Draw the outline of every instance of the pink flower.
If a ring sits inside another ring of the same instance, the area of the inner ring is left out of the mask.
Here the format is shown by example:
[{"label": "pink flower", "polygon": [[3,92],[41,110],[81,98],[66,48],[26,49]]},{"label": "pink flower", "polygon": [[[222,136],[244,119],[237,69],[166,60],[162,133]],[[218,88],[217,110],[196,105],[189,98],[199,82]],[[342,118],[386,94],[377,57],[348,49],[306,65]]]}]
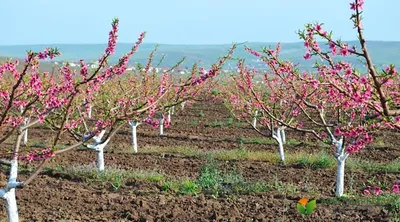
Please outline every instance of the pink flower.
[{"label": "pink flower", "polygon": [[371,195],[371,191],[370,193],[369,189],[365,189],[363,192],[364,195]]},{"label": "pink flower", "polygon": [[400,194],[400,188],[399,184],[394,184],[392,188],[392,192],[395,194]]},{"label": "pink flower", "polygon": [[378,196],[383,194],[383,192],[380,187],[376,186],[374,186],[374,190],[373,191],[374,195]]},{"label": "pink flower", "polygon": [[322,29],[322,28],[321,24],[317,24],[316,23],[315,28],[317,31],[321,31]]},{"label": "pink flower", "polygon": [[364,10],[363,9],[364,0],[355,0],[355,2],[350,3],[350,9],[352,10],[356,10],[356,9],[360,10]]},{"label": "pink flower", "polygon": [[344,46],[341,50],[340,48],[340,52],[342,56],[347,56],[349,53],[348,46]]},{"label": "pink flower", "polygon": [[306,61],[307,60],[311,59],[311,55],[309,51],[307,51],[303,57]]}]

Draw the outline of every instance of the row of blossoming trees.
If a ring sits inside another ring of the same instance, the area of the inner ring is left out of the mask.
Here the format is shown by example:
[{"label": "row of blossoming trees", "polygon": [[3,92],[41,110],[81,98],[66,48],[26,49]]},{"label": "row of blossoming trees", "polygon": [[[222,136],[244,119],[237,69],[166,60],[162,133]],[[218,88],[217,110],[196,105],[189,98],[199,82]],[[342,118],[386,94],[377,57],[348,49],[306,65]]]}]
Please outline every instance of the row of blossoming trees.
[{"label": "row of blossoming trees", "polygon": [[[50,49],[37,53],[29,52],[24,65],[18,69],[18,62],[8,61],[0,65],[0,144],[10,140],[14,141],[12,149],[7,151],[7,146],[1,146],[2,154],[11,153],[8,160],[2,158],[1,163],[10,166],[9,178],[4,188],[0,189],[0,197],[5,200],[9,221],[19,221],[14,189],[26,186],[38,175],[50,158],[83,145],[97,152],[97,161],[99,170],[104,170],[104,148],[113,136],[124,124],[129,123],[132,129],[133,149],[137,153],[136,127],[143,122],[160,128],[161,135],[163,126],[168,126],[171,113],[176,105],[195,98],[203,90],[210,90],[216,84],[210,80],[217,75],[223,64],[233,52],[235,46],[207,72],[194,66],[190,77],[177,79],[170,75],[170,70],[165,70],[161,76],[150,71],[153,55],[139,73],[128,73],[126,67],[131,57],[137,50],[144,37],[143,32],[136,43],[128,53],[121,57],[115,65],[109,66],[108,59],[114,52],[117,40],[118,20],[114,20],[109,35],[108,47],[99,61],[100,66],[94,70],[89,70],[83,60],[78,73],[65,64],[58,72],[46,73],[39,72],[40,60],[51,59],[60,54],[56,49]],[[301,72],[295,64],[279,59],[280,45],[273,49],[265,49],[260,53],[249,48],[245,49],[263,61],[270,69],[264,73],[247,67],[243,60],[238,62],[239,75],[234,75],[224,94],[234,115],[247,121],[259,132],[275,139],[278,143],[281,162],[285,162],[284,145],[286,140],[285,128],[310,134],[317,139],[334,147],[334,155],[337,160],[337,175],[336,196],[342,196],[344,191],[344,176],[345,162],[349,155],[363,148],[371,142],[375,131],[385,128],[393,128],[400,129],[400,116],[399,75],[394,66],[390,66],[384,70],[378,72],[373,64],[364,39],[361,16],[363,0],[356,0],[350,4],[353,12],[351,19],[357,32],[361,48],[353,47],[336,40],[322,28],[321,24],[309,24],[299,34],[306,48],[305,60],[318,57],[323,61],[315,64],[316,72]],[[48,148],[39,150],[30,150],[22,144],[26,139],[28,128],[45,124],[56,132]],[[22,182],[18,180],[18,163],[21,159],[25,161],[40,161],[35,172]],[[343,56],[356,55],[365,61],[366,73],[359,72],[352,64],[339,60]],[[65,135],[71,135],[77,142],[67,146],[63,143]],[[318,40],[325,40],[328,47],[320,47]],[[268,129],[267,134],[258,127],[256,122]],[[254,81],[255,76],[262,76],[264,81],[258,82]]]},{"label": "row of blossoming trees", "polygon": [[[9,221],[19,221],[15,192],[17,188],[22,188],[28,185],[37,176],[52,157],[74,149],[83,145],[97,152],[97,161],[99,170],[104,170],[104,148],[113,135],[126,123],[131,124],[135,151],[137,151],[136,134],[136,126],[142,122],[155,126],[168,125],[167,113],[176,105],[192,99],[216,76],[224,63],[233,52],[236,45],[207,72],[200,72],[194,64],[192,76],[177,79],[171,76],[171,69],[165,69],[162,75],[157,75],[150,70],[154,52],[150,54],[148,64],[138,73],[127,73],[127,65],[132,55],[136,52],[146,33],[140,34],[138,40],[127,54],[123,55],[115,65],[108,65],[108,58],[114,54],[117,40],[118,25],[119,21],[115,19],[112,24],[107,48],[99,60],[99,67],[91,71],[82,59],[79,70],[74,70],[67,64],[50,73],[39,71],[41,60],[52,59],[60,54],[57,49],[49,48],[37,53],[29,52],[22,67],[15,61],[9,60],[0,65],[0,129],[1,133],[0,140],[2,157],[0,163],[9,166],[8,180],[0,191],[0,198],[5,200],[7,213]],[[23,143],[27,142],[28,129],[40,125],[51,128],[55,132],[50,142],[45,149],[31,149]],[[38,161],[36,170],[23,181],[18,180],[18,161]],[[65,138],[71,136],[77,141],[67,146]],[[13,146],[9,148],[4,141],[12,141]]]},{"label": "row of blossoming trees", "polygon": [[[331,33],[326,32],[320,23],[307,24],[304,30],[297,32],[303,41],[306,51],[303,59],[319,58],[315,65],[315,72],[302,72],[295,64],[280,59],[280,44],[275,48],[265,48],[260,52],[246,47],[247,51],[260,59],[268,66],[268,70],[264,73],[248,68],[242,59],[238,64],[239,75],[232,75],[231,83],[226,86],[224,97],[231,111],[235,116],[248,122],[260,133],[277,140],[281,162],[285,161],[284,151],[285,135],[285,128],[313,135],[317,140],[333,146],[334,150],[333,154],[337,161],[336,196],[341,197],[344,192],[344,178],[345,162],[349,155],[358,151],[363,148],[372,141],[374,132],[383,129],[400,129],[400,83],[399,74],[392,64],[383,70],[378,71],[372,62],[363,33],[363,28],[361,14],[364,1],[356,0],[349,5],[353,12],[351,18],[358,36],[360,47],[351,46],[338,40],[334,40]],[[358,70],[354,65],[340,59],[351,55],[359,57],[366,68],[365,73]],[[256,122],[267,129],[267,133],[256,126]],[[263,81],[254,81],[261,76]]]}]

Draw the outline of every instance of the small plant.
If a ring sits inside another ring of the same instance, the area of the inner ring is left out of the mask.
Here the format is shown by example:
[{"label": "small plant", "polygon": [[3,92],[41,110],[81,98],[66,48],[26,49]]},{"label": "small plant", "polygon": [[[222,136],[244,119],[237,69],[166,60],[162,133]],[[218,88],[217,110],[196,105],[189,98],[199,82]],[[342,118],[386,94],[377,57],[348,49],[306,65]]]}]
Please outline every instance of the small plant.
[{"label": "small plant", "polygon": [[119,175],[115,175],[114,180],[115,181],[111,183],[113,190],[116,191],[120,189],[121,185],[121,176]]},{"label": "small plant", "polygon": [[194,121],[190,122],[190,125],[195,126],[199,125],[199,121],[193,120]]},{"label": "small plant", "polygon": [[200,118],[201,117],[205,117],[205,115],[203,111],[201,110],[199,113]]},{"label": "small plant", "polygon": [[200,190],[198,186],[195,181],[189,180],[190,179],[185,179],[180,185],[179,189],[179,193],[183,195],[191,195],[196,194],[200,192]]},{"label": "small plant", "polygon": [[210,193],[214,195],[217,195],[223,180],[222,177],[222,172],[218,169],[218,165],[214,159],[210,158],[209,158],[206,163],[200,170],[199,175],[197,179],[197,183],[202,190]]},{"label": "small plant", "polygon": [[232,126],[234,123],[234,121],[232,117],[228,118],[227,122],[227,126]]}]

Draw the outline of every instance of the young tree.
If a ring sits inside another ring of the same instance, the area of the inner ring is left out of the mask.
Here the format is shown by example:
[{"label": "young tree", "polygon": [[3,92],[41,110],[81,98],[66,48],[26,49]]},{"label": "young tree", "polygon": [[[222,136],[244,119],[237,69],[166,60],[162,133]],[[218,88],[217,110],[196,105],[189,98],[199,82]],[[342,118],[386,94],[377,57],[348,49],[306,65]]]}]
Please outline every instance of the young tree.
[{"label": "young tree", "polygon": [[[3,146],[2,153],[11,153],[10,160],[2,159],[1,163],[10,166],[9,178],[4,188],[0,189],[0,198],[5,199],[8,221],[19,221],[17,206],[15,195],[16,188],[22,188],[28,185],[38,175],[50,158],[78,147],[84,144],[101,132],[116,119],[108,119],[106,115],[98,119],[89,132],[74,144],[66,147],[61,145],[64,131],[79,128],[83,123],[80,115],[74,115],[74,111],[80,108],[82,99],[89,100],[106,84],[114,78],[122,75],[125,71],[126,60],[124,56],[113,69],[106,68],[108,58],[114,53],[117,39],[118,25],[118,18],[112,21],[112,29],[109,34],[108,45],[103,55],[99,60],[99,67],[90,74],[84,64],[78,72],[71,70],[68,64],[60,68],[57,73],[39,72],[40,60],[51,59],[60,54],[57,49],[47,48],[42,52],[37,53],[29,52],[21,71],[17,69],[18,62],[7,61],[0,65],[0,130],[2,134],[0,144],[9,139],[15,140],[12,150],[5,150],[9,147]],[[47,148],[31,150],[21,144],[24,134],[29,127],[41,125],[45,123],[54,123],[56,131],[51,144],[47,144]],[[24,181],[18,181],[18,161],[39,161],[36,170]],[[26,118],[31,118],[30,123],[24,123]]]},{"label": "young tree", "polygon": [[[143,122],[154,127],[160,127],[160,134],[162,134],[163,127],[169,125],[168,116],[164,114],[173,106],[192,99],[201,88],[217,75],[225,60],[229,58],[235,48],[235,44],[226,56],[222,57],[212,68],[209,72],[200,74],[194,72],[191,76],[174,81],[170,76],[170,71],[173,69],[166,70],[160,75],[150,70],[151,63],[155,49],[150,55],[147,65],[137,73],[125,73],[123,77],[113,80],[111,80],[109,84],[102,86],[94,93],[93,87],[89,87],[92,97],[77,100],[76,108],[72,115],[79,116],[84,127],[76,127],[67,129],[71,135],[78,141],[91,131],[88,127],[90,122],[98,124],[102,120],[107,119],[107,122],[101,122],[103,129],[100,133],[93,138],[94,142],[86,145],[86,147],[97,152],[97,164],[99,171],[104,171],[104,149],[112,137],[121,126],[127,122],[131,125],[133,144],[133,150],[137,153],[137,140],[136,129],[139,124]],[[93,113],[92,119],[88,119],[88,115],[83,115],[81,109],[81,100],[88,101],[91,105]],[[137,47],[141,43],[141,38],[128,54],[121,59],[119,64],[114,67],[110,67],[109,70],[121,69],[121,61],[125,64],[129,61],[129,57],[135,52]],[[56,121],[51,124],[56,128],[56,122],[60,120],[60,117],[54,117]],[[157,114],[162,117],[157,119]]]},{"label": "young tree", "polygon": [[[284,85],[279,84],[280,79],[276,77],[272,77],[267,74],[263,75],[254,69],[250,69],[246,67],[242,59],[238,64],[238,69],[239,73],[236,75],[232,75],[232,82],[228,82],[224,91],[224,95],[227,107],[236,118],[246,121],[261,135],[270,137],[277,142],[281,162],[285,163],[284,145],[286,142],[285,130],[286,126],[282,125],[279,121],[276,121],[268,116],[264,109],[268,110],[281,120],[290,123],[293,119],[296,112],[295,106],[291,104],[291,108],[287,109],[290,105],[285,97],[292,96],[285,93]],[[268,132],[263,131],[263,128],[257,128],[256,124],[258,121]],[[256,97],[263,102],[254,101],[255,96]]]},{"label": "young tree", "polygon": [[[295,121],[290,122],[284,121],[277,115],[273,113],[251,85],[247,84],[253,97],[253,102],[260,106],[269,117],[291,129],[312,134],[321,141],[335,146],[335,155],[337,162],[336,197],[342,196],[344,191],[344,177],[345,161],[349,155],[363,148],[372,141],[372,133],[379,128],[386,126],[397,127],[398,123],[398,114],[396,109],[399,101],[398,74],[393,65],[379,73],[375,70],[367,50],[365,41],[362,35],[361,12],[363,1],[356,0],[350,4],[355,13],[351,17],[358,32],[362,52],[357,51],[356,47],[350,47],[339,40],[333,42],[332,35],[322,30],[322,24],[308,24],[304,31],[299,32],[300,37],[304,39],[308,50],[303,58],[308,59],[315,55],[322,59],[322,63],[316,62],[315,66],[317,73],[302,72],[288,61],[280,61],[278,51],[264,49],[262,54],[258,52],[248,49],[250,53],[262,59],[270,68],[270,75],[280,78],[279,85],[284,86],[285,94],[294,95],[290,98],[279,95],[297,108],[298,114]],[[332,58],[338,54],[342,56],[355,55],[363,58],[368,69],[366,74],[361,73],[350,63]],[[328,51],[324,52],[316,40],[315,36],[319,36],[328,41]]]}]

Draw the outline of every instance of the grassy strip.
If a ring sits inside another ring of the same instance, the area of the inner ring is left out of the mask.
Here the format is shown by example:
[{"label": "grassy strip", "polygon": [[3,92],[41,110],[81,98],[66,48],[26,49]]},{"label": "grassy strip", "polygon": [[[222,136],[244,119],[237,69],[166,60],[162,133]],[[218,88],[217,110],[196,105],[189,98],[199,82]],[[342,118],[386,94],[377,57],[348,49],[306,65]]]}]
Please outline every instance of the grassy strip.
[{"label": "grassy strip", "polygon": [[161,192],[183,195],[196,195],[201,193],[218,197],[235,194],[265,193],[271,190],[276,190],[281,193],[293,195],[298,193],[300,189],[297,185],[286,183],[281,183],[277,180],[272,182],[258,181],[246,181],[243,176],[241,171],[235,168],[220,171],[218,162],[211,158],[209,158],[200,170],[197,178],[171,178],[161,173],[150,171],[143,171],[127,170],[110,167],[106,167],[105,171],[99,173],[96,167],[92,165],[83,165],[78,166],[49,168],[47,170],[53,172],[64,174],[71,178],[78,178],[89,184],[108,184],[109,188],[115,191],[121,189],[119,188],[131,179],[152,183],[157,183]]},{"label": "grassy strip", "polygon": [[[143,153],[159,153],[163,155],[168,153],[177,154],[193,157],[204,158],[210,156],[214,157],[215,159],[227,161],[232,160],[239,160],[262,161],[276,164],[280,162],[279,154],[277,152],[265,151],[250,151],[242,148],[230,150],[221,150],[205,152],[189,147],[149,147],[144,150]],[[299,165],[305,167],[314,169],[323,168],[332,168],[336,167],[336,159],[324,151],[316,153],[299,152],[293,153],[286,152],[286,164],[291,165]],[[356,158],[349,158],[346,163],[346,167],[352,170],[359,169],[368,172],[400,172],[400,157],[389,163],[379,163],[371,161],[363,160]]]}]

